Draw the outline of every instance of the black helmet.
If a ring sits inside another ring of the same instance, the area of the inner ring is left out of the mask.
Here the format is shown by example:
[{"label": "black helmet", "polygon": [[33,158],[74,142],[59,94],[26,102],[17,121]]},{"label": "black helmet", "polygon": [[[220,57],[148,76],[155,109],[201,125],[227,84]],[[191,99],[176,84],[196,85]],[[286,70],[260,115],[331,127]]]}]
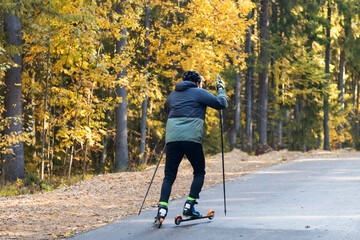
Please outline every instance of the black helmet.
[{"label": "black helmet", "polygon": [[198,83],[196,82],[199,82],[200,84],[201,80],[201,76],[198,72],[194,71],[186,71],[183,75],[183,81],[190,81]]}]

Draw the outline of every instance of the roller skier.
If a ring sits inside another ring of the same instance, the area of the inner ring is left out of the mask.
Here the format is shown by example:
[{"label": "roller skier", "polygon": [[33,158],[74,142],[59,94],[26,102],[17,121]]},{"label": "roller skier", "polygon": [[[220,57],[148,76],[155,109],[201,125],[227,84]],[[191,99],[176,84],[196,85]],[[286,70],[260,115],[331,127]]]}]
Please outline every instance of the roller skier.
[{"label": "roller skier", "polygon": [[176,84],[175,89],[168,97],[164,105],[165,112],[169,115],[166,126],[166,152],[165,175],[162,186],[160,199],[157,214],[155,218],[155,223],[160,227],[167,215],[168,209],[167,205],[171,193],[171,189],[176,177],[179,165],[185,154],[193,168],[193,180],[188,198],[185,203],[183,209],[183,216],[190,218],[200,217],[201,215],[194,207],[198,198],[204,182],[205,170],[205,159],[202,146],[203,130],[203,126],[205,118],[206,108],[209,107],[219,110],[224,109],[228,106],[228,100],[225,91],[225,84],[219,76],[216,81],[218,94],[215,96],[206,90],[199,88],[201,81],[201,75],[195,71],[186,71],[183,75],[183,81]]}]

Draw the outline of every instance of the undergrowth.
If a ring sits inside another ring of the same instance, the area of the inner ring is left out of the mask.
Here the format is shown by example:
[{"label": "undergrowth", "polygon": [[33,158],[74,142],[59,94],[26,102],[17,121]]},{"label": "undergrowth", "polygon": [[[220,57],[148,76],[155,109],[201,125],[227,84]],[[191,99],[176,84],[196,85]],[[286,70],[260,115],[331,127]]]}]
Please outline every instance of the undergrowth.
[{"label": "undergrowth", "polygon": [[[46,178],[42,181],[35,173],[30,173],[26,175],[25,180],[19,179],[15,182],[8,182],[4,184],[0,184],[0,197],[16,196],[21,195],[41,193],[52,191],[61,188],[73,185],[74,184],[83,180],[82,175],[73,175],[70,179],[58,176],[54,176],[50,179],[51,178]],[[89,179],[95,175],[90,174],[85,176],[85,179]]]}]

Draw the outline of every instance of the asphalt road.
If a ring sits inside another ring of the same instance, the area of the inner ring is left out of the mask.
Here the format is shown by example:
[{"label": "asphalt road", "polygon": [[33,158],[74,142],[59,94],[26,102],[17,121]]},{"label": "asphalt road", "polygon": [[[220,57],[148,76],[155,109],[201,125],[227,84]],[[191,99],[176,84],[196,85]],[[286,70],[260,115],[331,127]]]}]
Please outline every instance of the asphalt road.
[{"label": "asphalt road", "polygon": [[360,157],[348,157],[303,159],[274,166],[245,176],[231,182],[227,182],[227,215],[224,217],[222,184],[203,191],[196,209],[205,214],[210,209],[216,210],[215,217],[212,221],[205,219],[181,223],[178,227],[174,223],[174,216],[181,213],[185,198],[174,201],[169,204],[169,213],[161,229],[155,228],[153,224],[156,209],[144,212],[139,216],[135,215],[72,238],[78,240],[102,239],[106,240],[125,239],[173,239],[245,239],[278,240],[333,239],[360,240]]}]

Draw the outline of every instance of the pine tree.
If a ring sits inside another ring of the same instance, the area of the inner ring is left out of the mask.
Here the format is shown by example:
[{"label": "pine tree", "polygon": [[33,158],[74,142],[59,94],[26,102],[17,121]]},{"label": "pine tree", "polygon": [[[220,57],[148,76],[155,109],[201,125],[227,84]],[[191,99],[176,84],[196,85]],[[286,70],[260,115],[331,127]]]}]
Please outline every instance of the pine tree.
[{"label": "pine tree", "polygon": [[[246,60],[247,69],[246,72],[245,86],[246,112],[246,126],[247,146],[247,150],[250,152],[254,151],[253,150],[253,122],[252,124],[253,118],[253,106],[256,105],[252,103],[254,98],[253,93],[253,67],[254,69],[253,62],[253,43],[251,38],[254,30],[254,25],[250,25],[248,28],[246,35],[246,52],[248,56]],[[254,17],[254,9],[253,9],[249,18],[250,19]]]},{"label": "pine tree", "polygon": [[[328,74],[330,73],[330,45],[331,37],[330,39],[331,21],[331,9],[330,0],[328,3],[327,11],[327,15],[328,25],[326,28],[326,36],[327,40],[325,54],[325,73]],[[324,150],[330,150],[330,146],[329,125],[329,104],[328,95],[325,95],[324,102],[324,118],[323,122],[324,130]],[[328,81],[327,85],[328,83],[329,85],[329,79]]]},{"label": "pine tree", "polygon": [[[123,170],[127,168],[129,163],[127,132],[127,92],[125,84],[116,84],[116,94],[122,100],[118,104],[116,111],[116,145],[115,170]],[[116,41],[116,53],[124,60],[125,60],[126,49],[127,43],[127,31],[126,27],[121,28],[122,37]],[[122,0],[116,4],[116,12],[123,18],[125,14],[124,12],[126,0]],[[127,76],[127,69],[122,60],[121,66],[122,70],[117,76],[119,82],[120,81]]]},{"label": "pine tree", "polygon": [[261,44],[259,57],[259,61],[261,65],[261,69],[259,75],[259,82],[258,105],[258,109],[259,113],[258,118],[258,125],[259,137],[260,144],[267,144],[267,122],[268,100],[268,69],[269,59],[268,46],[270,38],[269,33],[269,0],[262,0],[261,2],[260,25],[261,29],[260,30],[260,34]]},{"label": "pine tree", "polygon": [[15,181],[18,179],[23,179],[25,176],[24,149],[22,137],[23,131],[22,100],[22,57],[21,53],[22,37],[22,29],[19,15],[20,13],[20,1],[17,0],[10,11],[6,11],[4,15],[4,31],[7,35],[7,41],[8,47],[12,49],[11,58],[13,62],[13,66],[5,72],[5,83],[6,87],[5,92],[5,97],[4,101],[5,109],[4,117],[5,121],[4,135],[7,139],[8,144],[3,155],[5,162],[3,166],[3,172],[6,180]]}]

